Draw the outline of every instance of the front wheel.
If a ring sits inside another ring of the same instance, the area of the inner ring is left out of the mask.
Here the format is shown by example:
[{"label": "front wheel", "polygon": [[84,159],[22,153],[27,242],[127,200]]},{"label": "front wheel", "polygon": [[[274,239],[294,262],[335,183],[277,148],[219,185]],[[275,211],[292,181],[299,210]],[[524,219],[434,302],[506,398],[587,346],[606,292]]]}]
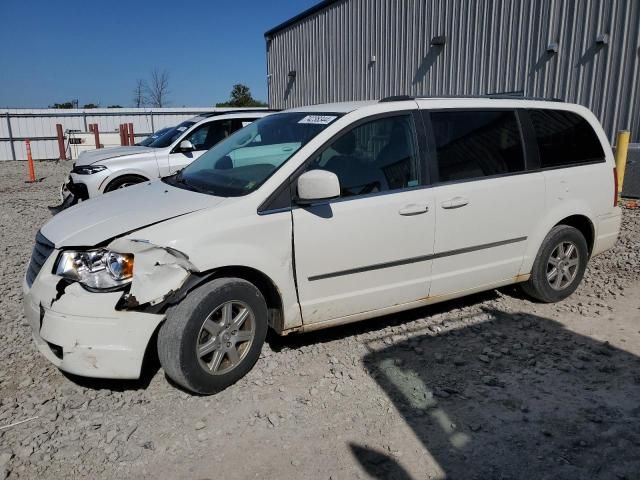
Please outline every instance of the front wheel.
[{"label": "front wheel", "polygon": [[587,243],[582,233],[575,228],[567,225],[557,225],[552,229],[544,240],[534,262],[530,279],[522,285],[523,290],[529,295],[538,300],[547,303],[557,302],[564,299],[573,293],[577,288],[584,275],[589,256]]},{"label": "front wheel", "polygon": [[268,312],[265,300],[261,293],[253,284],[239,278],[220,278],[199,287],[192,292],[181,302],[167,311],[167,317],[158,334],[158,355],[165,372],[174,382],[191,391],[202,394],[212,394],[222,390],[236,382],[250,371],[258,359],[266,336],[268,325]]}]

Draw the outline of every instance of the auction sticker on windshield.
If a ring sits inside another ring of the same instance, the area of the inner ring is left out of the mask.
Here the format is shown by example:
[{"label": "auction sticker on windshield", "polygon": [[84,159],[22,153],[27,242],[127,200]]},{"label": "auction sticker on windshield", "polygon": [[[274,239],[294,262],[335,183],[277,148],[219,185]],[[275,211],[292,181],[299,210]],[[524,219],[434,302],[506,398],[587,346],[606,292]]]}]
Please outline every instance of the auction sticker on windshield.
[{"label": "auction sticker on windshield", "polygon": [[300,124],[320,124],[325,125],[330,123],[337,118],[337,116],[321,115],[308,115],[297,122]]}]

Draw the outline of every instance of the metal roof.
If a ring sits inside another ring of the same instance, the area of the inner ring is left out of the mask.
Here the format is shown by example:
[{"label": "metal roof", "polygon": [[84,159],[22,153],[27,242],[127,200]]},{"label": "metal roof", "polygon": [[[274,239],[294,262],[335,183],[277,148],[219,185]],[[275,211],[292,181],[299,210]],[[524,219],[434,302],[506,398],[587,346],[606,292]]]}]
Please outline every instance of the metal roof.
[{"label": "metal roof", "polygon": [[267,31],[264,35],[267,39],[276,33],[290,26],[307,17],[308,17],[337,2],[341,0],[324,0],[319,3],[315,5],[295,16],[271,29]]}]

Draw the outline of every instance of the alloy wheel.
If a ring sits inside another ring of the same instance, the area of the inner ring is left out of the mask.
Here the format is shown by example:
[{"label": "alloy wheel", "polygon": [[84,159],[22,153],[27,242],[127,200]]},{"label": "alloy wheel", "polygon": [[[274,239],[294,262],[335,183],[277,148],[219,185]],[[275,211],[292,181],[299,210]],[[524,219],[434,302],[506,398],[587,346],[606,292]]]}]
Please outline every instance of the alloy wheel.
[{"label": "alloy wheel", "polygon": [[575,244],[570,241],[563,241],[554,248],[548,260],[546,272],[546,277],[549,284],[554,290],[563,290],[573,282],[578,272],[580,264],[580,260],[578,250]]},{"label": "alloy wheel", "polygon": [[205,371],[212,375],[221,375],[228,372],[237,366],[244,358],[248,352],[254,340],[256,328],[255,316],[249,306],[242,302],[233,300],[218,306],[208,315],[199,331],[196,352],[200,364]]}]

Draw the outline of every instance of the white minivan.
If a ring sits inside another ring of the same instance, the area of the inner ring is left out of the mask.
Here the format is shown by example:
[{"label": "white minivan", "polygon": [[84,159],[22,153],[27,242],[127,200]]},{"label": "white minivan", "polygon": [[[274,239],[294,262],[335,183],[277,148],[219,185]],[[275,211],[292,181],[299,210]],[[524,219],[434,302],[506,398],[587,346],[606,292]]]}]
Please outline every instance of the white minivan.
[{"label": "white minivan", "polygon": [[614,162],[607,138],[593,114],[579,105],[527,100],[480,98],[393,98],[375,102],[339,103],[298,108],[264,117],[222,141],[176,175],[161,180],[146,182],[84,202],[55,216],[40,229],[24,281],[24,308],[40,352],[62,370],[90,377],[137,378],[150,341],[157,337],[158,356],[167,375],[188,390],[208,394],[227,387],[247,373],[258,359],[268,328],[282,335],[353,322],[516,283],[538,301],[553,302],[565,298],[578,287],[590,257],[614,246],[622,220],[616,197]]}]

